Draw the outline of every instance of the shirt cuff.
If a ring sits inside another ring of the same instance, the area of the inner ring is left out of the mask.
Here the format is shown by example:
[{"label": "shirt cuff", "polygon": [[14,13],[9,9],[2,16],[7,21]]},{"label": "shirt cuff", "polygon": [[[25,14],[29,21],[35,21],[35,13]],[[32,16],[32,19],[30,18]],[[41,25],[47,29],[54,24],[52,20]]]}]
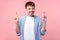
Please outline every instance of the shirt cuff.
[{"label": "shirt cuff", "polygon": [[20,37],[20,33],[16,33],[18,37],[19,35]]},{"label": "shirt cuff", "polygon": [[41,30],[41,35],[43,35],[47,32],[45,32]]}]

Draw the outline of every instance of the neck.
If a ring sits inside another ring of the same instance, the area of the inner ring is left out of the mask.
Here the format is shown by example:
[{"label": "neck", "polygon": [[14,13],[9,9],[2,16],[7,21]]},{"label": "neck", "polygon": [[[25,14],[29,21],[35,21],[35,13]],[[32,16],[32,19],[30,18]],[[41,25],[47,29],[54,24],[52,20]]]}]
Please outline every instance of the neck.
[{"label": "neck", "polygon": [[27,16],[34,17],[34,15],[31,15],[27,14]]}]

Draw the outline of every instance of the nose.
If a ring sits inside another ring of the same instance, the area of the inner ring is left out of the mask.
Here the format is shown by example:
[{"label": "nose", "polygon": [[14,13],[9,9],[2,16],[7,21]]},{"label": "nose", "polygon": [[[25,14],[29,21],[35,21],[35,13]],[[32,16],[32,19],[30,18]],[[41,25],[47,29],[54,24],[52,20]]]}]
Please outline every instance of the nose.
[{"label": "nose", "polygon": [[34,11],[34,9],[32,7],[30,11]]}]

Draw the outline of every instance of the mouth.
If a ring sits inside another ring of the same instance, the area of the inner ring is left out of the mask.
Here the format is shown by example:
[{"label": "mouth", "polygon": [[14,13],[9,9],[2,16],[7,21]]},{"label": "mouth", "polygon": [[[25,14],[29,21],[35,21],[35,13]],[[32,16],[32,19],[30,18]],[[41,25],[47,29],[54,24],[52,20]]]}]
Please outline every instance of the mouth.
[{"label": "mouth", "polygon": [[33,14],[35,12],[33,11],[28,12]]}]

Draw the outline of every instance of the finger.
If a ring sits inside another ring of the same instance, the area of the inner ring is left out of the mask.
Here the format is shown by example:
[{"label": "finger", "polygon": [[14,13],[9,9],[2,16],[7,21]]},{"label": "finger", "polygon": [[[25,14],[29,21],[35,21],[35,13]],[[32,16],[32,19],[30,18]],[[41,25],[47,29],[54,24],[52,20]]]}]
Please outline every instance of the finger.
[{"label": "finger", "polygon": [[16,11],[16,17],[18,17],[18,13]]},{"label": "finger", "polygon": [[42,17],[43,20],[45,17],[45,12],[43,12]]},{"label": "finger", "polygon": [[43,18],[45,16],[45,12],[43,12]]},{"label": "finger", "polygon": [[43,19],[47,19],[47,16],[45,14],[47,13],[43,12]]},{"label": "finger", "polygon": [[17,18],[14,18],[14,20],[17,20]]},{"label": "finger", "polygon": [[18,20],[18,15],[16,11],[16,15],[14,19],[14,20]]}]

